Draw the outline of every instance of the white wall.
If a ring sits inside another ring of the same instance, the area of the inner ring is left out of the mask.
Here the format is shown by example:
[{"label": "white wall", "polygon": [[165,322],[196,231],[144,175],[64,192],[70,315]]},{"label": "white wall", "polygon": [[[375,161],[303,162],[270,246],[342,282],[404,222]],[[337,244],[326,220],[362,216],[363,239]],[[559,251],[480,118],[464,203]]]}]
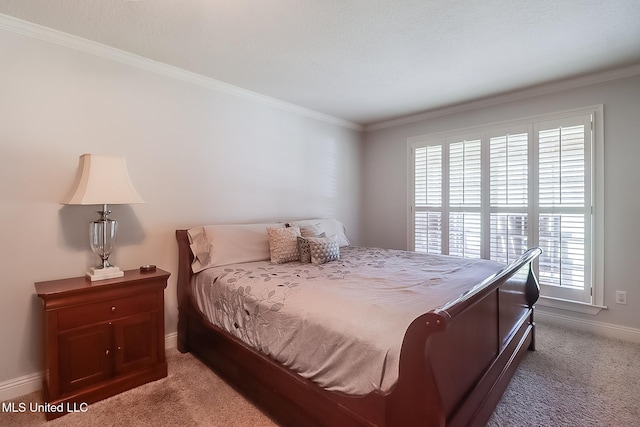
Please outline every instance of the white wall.
[{"label": "white wall", "polygon": [[0,383],[42,371],[42,317],[40,303],[34,292],[33,282],[80,276],[95,262],[88,246],[88,223],[96,217],[95,207],[59,205],[71,187],[81,153],[125,156],[132,181],[147,204],[112,207],[112,217],[120,222],[119,243],[111,261],[125,270],[152,263],[172,273],[165,295],[166,334],[176,331],[176,298],[177,248],[174,230],[206,223],[246,222],[332,216],[340,219],[347,225],[349,238],[358,243],[361,132],[304,114],[297,114],[260,99],[222,92],[22,34],[0,29],[0,272],[2,297],[0,301]]},{"label": "white wall", "polygon": [[[640,259],[640,227],[637,222],[640,217],[640,169],[637,164],[640,157],[640,76],[633,76],[485,107],[417,121],[366,132],[363,150],[363,218],[362,233],[364,245],[406,249],[407,209],[407,137],[459,129],[600,104],[604,105],[605,197],[605,212],[604,241],[605,259],[604,267],[605,303],[608,307],[596,316],[546,309],[549,314],[570,317],[583,324],[591,322],[635,329],[636,336],[640,328],[640,277],[637,272],[637,265]],[[628,305],[615,305],[615,290],[627,290]]]}]

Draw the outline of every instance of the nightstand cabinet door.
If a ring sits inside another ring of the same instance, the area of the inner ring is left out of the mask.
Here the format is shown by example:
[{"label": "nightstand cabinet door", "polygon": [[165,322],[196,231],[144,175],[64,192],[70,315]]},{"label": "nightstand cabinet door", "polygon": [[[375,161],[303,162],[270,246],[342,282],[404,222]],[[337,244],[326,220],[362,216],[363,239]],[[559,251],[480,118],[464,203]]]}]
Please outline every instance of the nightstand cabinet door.
[{"label": "nightstand cabinet door", "polygon": [[156,313],[144,313],[137,316],[132,316],[113,323],[114,335],[115,359],[115,374],[121,374],[154,365],[157,360],[157,335],[152,332],[158,329],[158,322]]},{"label": "nightstand cabinet door", "polygon": [[112,374],[110,349],[111,343],[111,327],[107,324],[99,324],[60,333],[58,337],[59,363],[59,385],[61,394],[68,393],[88,386],[110,378]]}]

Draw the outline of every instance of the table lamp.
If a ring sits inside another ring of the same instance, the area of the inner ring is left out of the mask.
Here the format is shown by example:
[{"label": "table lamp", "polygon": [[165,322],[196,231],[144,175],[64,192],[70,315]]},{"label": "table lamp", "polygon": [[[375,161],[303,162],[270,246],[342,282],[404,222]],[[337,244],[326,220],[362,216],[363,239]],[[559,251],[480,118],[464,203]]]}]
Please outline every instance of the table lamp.
[{"label": "table lamp", "polygon": [[84,154],[80,157],[78,172],[71,194],[63,203],[69,205],[102,205],[102,210],[98,211],[100,218],[90,223],[90,242],[91,248],[101,260],[101,264],[88,270],[86,274],[92,281],[120,277],[125,274],[119,268],[109,263],[108,259],[115,245],[116,240],[117,222],[109,217],[108,204],[122,204],[145,203],[131,184],[124,157],[106,157],[89,154]]}]

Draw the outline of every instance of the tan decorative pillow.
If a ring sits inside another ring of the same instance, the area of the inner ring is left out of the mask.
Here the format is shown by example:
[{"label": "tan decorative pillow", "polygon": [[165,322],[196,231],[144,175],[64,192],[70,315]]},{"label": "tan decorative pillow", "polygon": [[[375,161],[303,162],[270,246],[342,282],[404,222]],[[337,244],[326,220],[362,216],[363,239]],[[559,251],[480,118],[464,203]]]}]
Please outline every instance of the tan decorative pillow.
[{"label": "tan decorative pillow", "polygon": [[[304,237],[297,237],[298,245],[300,256],[300,261],[304,263],[310,263],[311,261],[310,243],[308,238],[303,236]],[[310,237],[325,237],[325,233],[323,232],[314,236],[307,236]]]},{"label": "tan decorative pillow", "polygon": [[297,227],[290,227],[286,228],[267,228],[269,243],[271,262],[277,264],[293,261],[298,261],[300,257],[297,238],[300,236],[300,229]]},{"label": "tan decorative pillow", "polygon": [[305,239],[309,241],[311,258],[311,263],[316,265],[323,264],[330,261],[336,260],[340,258],[338,238],[335,234],[331,236],[322,238],[320,237],[310,237]]}]

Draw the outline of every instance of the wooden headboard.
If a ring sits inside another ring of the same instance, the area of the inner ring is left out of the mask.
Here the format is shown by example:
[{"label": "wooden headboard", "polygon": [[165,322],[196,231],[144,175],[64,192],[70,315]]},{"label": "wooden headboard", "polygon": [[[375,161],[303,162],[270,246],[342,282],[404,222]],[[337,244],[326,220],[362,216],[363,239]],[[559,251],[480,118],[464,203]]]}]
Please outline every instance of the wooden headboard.
[{"label": "wooden headboard", "polygon": [[178,350],[184,353],[188,351],[188,346],[185,339],[188,326],[188,316],[184,308],[189,306],[191,297],[191,287],[189,286],[193,274],[191,266],[194,259],[193,254],[189,246],[189,241],[188,230],[176,230],[176,237],[179,249],[178,275],[177,280],[178,318],[178,342],[177,344]]}]

